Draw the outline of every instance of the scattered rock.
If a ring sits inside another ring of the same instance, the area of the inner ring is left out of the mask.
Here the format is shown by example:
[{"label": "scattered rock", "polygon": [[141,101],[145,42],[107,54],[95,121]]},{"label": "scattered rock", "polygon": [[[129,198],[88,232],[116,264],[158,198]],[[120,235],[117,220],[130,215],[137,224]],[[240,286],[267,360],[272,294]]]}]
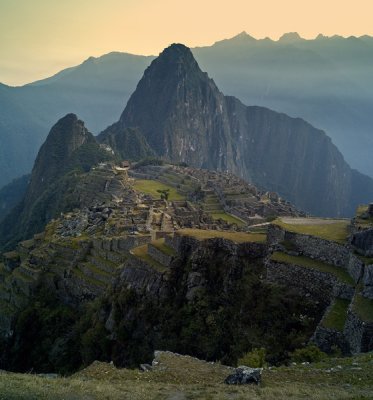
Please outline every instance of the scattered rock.
[{"label": "scattered rock", "polygon": [[153,366],[152,368],[152,365],[148,364],[140,364],[140,368],[143,372],[147,372],[152,370]]},{"label": "scattered rock", "polygon": [[225,380],[226,385],[227,384],[240,384],[238,385],[245,384],[256,384],[258,385],[260,383],[261,379],[262,368],[252,368],[245,366],[241,366],[237,368],[236,368],[235,372],[227,377]]}]

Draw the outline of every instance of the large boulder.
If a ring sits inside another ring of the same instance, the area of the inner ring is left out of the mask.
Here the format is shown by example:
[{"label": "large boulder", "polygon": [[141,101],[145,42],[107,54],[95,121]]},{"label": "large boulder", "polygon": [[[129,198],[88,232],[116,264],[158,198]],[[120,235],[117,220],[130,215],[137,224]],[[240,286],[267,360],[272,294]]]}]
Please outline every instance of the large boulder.
[{"label": "large boulder", "polygon": [[230,375],[225,379],[225,383],[228,384],[240,384],[238,385],[245,384],[257,384],[257,385],[261,382],[261,378],[262,368],[252,368],[245,366],[239,366],[235,371],[234,373]]}]

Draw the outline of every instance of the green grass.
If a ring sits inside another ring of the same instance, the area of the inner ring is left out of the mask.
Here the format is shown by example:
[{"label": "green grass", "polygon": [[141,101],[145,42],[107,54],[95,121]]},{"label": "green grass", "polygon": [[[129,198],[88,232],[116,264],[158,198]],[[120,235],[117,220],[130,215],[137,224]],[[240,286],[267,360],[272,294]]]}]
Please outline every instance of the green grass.
[{"label": "green grass", "polygon": [[348,235],[348,231],[347,228],[350,222],[347,220],[342,220],[330,223],[322,224],[292,224],[284,223],[280,218],[272,222],[281,227],[287,231],[297,233],[310,235],[318,237],[324,239],[340,243],[345,243]]},{"label": "green grass", "polygon": [[148,249],[148,245],[146,244],[135,248],[131,250],[131,253],[136,257],[144,261],[149,265],[159,272],[163,273],[164,272],[168,271],[168,269],[150,256],[147,251]]},{"label": "green grass", "polygon": [[193,237],[197,239],[202,240],[214,238],[222,238],[233,241],[238,243],[251,242],[264,243],[266,240],[266,234],[256,233],[234,232],[222,231],[210,230],[192,229],[188,228],[186,229],[182,229],[176,232],[179,234]]},{"label": "green grass", "polygon": [[98,275],[108,279],[113,276],[112,275],[112,274],[98,267],[94,264],[90,262],[84,262],[84,266],[90,270],[90,271],[96,275]]},{"label": "green grass", "polygon": [[155,180],[136,180],[134,184],[134,189],[140,192],[147,194],[151,196],[155,199],[160,199],[160,193],[156,190],[169,190],[169,195],[168,200],[173,201],[184,200],[185,198],[184,196],[177,192],[177,190],[171,186],[160,182]]},{"label": "green grass", "polygon": [[373,225],[373,217],[368,216],[367,213],[369,207],[367,206],[369,205],[360,205],[357,207],[356,214],[356,224],[361,227],[366,228]]},{"label": "green grass", "polygon": [[357,217],[361,217],[362,215],[368,211],[368,205],[359,205],[356,210],[356,215]]},{"label": "green grass", "polygon": [[271,260],[282,263],[289,264],[293,264],[298,266],[317,270],[323,272],[328,273],[333,275],[342,282],[353,286],[354,282],[352,278],[344,269],[312,259],[307,257],[301,256],[293,256],[280,252],[276,252],[271,255]]},{"label": "green grass", "polygon": [[369,265],[373,264],[373,258],[371,257],[367,257],[357,254],[356,255],[365,265]]},{"label": "green grass", "polygon": [[162,238],[151,242],[152,245],[165,254],[170,256],[174,256],[177,254],[174,249],[171,248],[165,244],[165,240],[166,239]]},{"label": "green grass", "polygon": [[337,330],[341,332],[343,331],[347,316],[347,312],[350,302],[349,300],[341,299],[336,299],[328,313],[323,320],[322,324],[324,327]]},{"label": "green grass", "polygon": [[372,398],[373,386],[373,355],[370,353],[349,358],[327,359],[315,364],[273,368],[263,370],[261,386],[252,385],[230,386],[221,382],[231,372],[217,363],[210,364],[183,357],[163,360],[158,368],[150,372],[143,373],[137,370],[118,369],[109,363],[94,362],[91,366],[68,378],[50,379],[30,374],[0,373],[0,399],[15,400],[74,400],[154,400],[172,399],[209,400],[286,400],[290,399],[299,400],[344,400],[367,400]]},{"label": "green grass", "polygon": [[235,217],[224,212],[220,212],[222,213],[211,213],[211,215],[215,220],[220,218],[227,222],[231,224],[235,224],[240,227],[245,225],[245,223],[239,219]]},{"label": "green grass", "polygon": [[360,317],[363,321],[368,322],[373,322],[373,300],[366,298],[359,294],[355,296],[353,303],[353,309]]}]

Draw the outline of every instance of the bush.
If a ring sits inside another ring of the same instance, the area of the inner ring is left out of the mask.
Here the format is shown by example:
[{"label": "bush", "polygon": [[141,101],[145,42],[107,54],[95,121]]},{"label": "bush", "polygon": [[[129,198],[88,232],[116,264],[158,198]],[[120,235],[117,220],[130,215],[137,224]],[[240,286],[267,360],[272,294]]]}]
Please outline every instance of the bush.
[{"label": "bush", "polygon": [[322,352],[317,346],[313,345],[312,345],[307,346],[307,347],[295,350],[292,354],[291,356],[291,360],[295,362],[318,362],[326,358],[327,357],[326,353]]},{"label": "bush", "polygon": [[266,350],[263,348],[254,348],[253,350],[245,354],[242,358],[238,359],[237,365],[243,365],[248,366],[254,368],[261,368],[265,366],[265,362]]}]

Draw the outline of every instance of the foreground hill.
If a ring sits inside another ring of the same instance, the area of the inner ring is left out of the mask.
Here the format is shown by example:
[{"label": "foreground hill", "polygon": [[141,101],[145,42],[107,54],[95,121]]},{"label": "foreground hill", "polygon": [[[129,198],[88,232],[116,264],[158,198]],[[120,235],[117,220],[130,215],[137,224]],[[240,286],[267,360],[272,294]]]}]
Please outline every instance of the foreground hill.
[{"label": "foreground hill", "polygon": [[290,398],[318,400],[343,399],[370,399],[373,388],[372,383],[373,379],[372,354],[341,359],[335,358],[316,363],[275,368],[265,368],[263,372],[262,383],[259,387],[250,385],[233,387],[224,384],[223,380],[229,373],[229,369],[219,364],[212,364],[188,357],[179,356],[171,353],[163,353],[158,369],[148,372],[142,372],[138,370],[116,369],[112,364],[96,362],[80,372],[68,378],[50,378],[28,374],[0,373],[0,391],[6,399],[75,399],[79,400],[89,398],[93,400],[106,399],[110,400],[123,399],[139,400],[156,399],[184,399],[188,398],[209,399],[245,399],[286,400]]}]

